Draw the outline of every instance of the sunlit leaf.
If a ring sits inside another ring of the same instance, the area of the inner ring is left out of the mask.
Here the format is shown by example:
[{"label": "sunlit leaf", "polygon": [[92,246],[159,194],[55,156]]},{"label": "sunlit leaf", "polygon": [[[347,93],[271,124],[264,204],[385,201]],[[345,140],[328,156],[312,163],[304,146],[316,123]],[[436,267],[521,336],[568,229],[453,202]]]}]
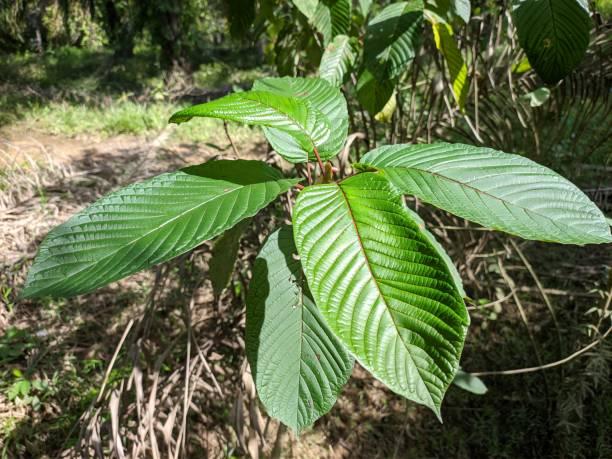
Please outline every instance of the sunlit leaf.
[{"label": "sunlit leaf", "polygon": [[352,0],[319,0],[316,10],[312,19],[312,22],[316,29],[322,34],[324,45],[327,45],[335,36],[343,34],[347,34],[350,27]]},{"label": "sunlit leaf", "polygon": [[465,306],[446,263],[404,206],[401,195],[378,173],[365,172],[336,183],[307,187],[298,196],[293,214],[295,241],[312,294],[328,324],[365,368],[395,392],[429,407],[439,416],[442,399],[456,372],[469,320]]},{"label": "sunlit leaf", "polygon": [[30,270],[22,296],[26,298],[43,296],[68,297],[88,292],[141,270],[182,254],[231,227],[245,218],[252,216],[296,183],[296,179],[284,179],[280,172],[260,161],[239,161],[219,160],[183,169],[128,186],[105,196],[51,231],[40,246],[39,252]]},{"label": "sunlit leaf", "polygon": [[352,39],[345,35],[339,35],[334,38],[332,42],[327,45],[322,57],[319,68],[319,76],[335,87],[341,86],[354,64],[357,56],[356,45]]},{"label": "sunlit leaf", "polygon": [[526,158],[491,149],[460,144],[441,143],[429,145],[397,145],[380,147],[366,154],[362,159],[363,164],[377,169],[404,193],[414,195],[427,202],[454,214],[485,226],[529,239],[572,244],[603,243],[612,241],[609,228],[601,211],[576,186],[553,171]]},{"label": "sunlit leaf", "polygon": [[433,23],[432,25],[436,47],[440,50],[446,61],[455,100],[461,111],[464,108],[469,88],[467,77],[467,66],[453,37],[453,32],[452,28],[449,24],[441,23]]},{"label": "sunlit leaf", "polygon": [[[315,138],[314,145],[323,160],[329,159],[340,153],[348,132],[348,114],[346,101],[340,90],[324,80],[317,78],[300,78],[284,77],[282,78],[266,78],[256,81],[253,87],[255,91],[260,90],[284,97],[288,97],[306,103],[319,114],[318,119],[324,118],[326,125],[333,127],[325,139]],[[275,150],[290,162],[297,163],[317,160],[312,151],[304,149],[292,134],[283,129],[277,129],[273,127],[265,127],[264,132],[267,139]]]}]

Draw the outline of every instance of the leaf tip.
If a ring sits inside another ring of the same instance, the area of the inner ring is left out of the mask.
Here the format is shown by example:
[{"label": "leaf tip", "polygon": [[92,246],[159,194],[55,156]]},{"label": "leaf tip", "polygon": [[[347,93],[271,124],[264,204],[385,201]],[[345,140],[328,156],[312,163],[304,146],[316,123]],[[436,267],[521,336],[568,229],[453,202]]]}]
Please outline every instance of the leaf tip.
[{"label": "leaf tip", "polygon": [[182,114],[183,112],[184,111],[180,111],[173,114],[168,121],[169,124],[180,124],[188,121],[193,117],[186,115]]}]

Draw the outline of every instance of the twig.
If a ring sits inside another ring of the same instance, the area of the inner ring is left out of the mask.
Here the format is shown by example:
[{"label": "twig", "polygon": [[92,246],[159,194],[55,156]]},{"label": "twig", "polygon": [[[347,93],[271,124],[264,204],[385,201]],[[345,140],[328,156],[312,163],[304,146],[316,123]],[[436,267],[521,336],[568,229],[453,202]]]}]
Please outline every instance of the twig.
[{"label": "twig", "polygon": [[321,171],[321,175],[324,176],[325,174],[325,169],[317,148],[313,146],[313,152],[316,157],[317,161]]},{"label": "twig", "polygon": [[509,293],[500,299],[499,299],[495,301],[480,305],[474,306],[468,306],[467,309],[470,310],[478,310],[488,308],[502,303],[506,301],[515,294],[516,290],[517,289],[512,289]]},{"label": "twig", "polygon": [[537,366],[510,370],[498,371],[470,372],[471,375],[476,376],[511,375],[534,372],[551,368],[562,365],[578,357],[599,344],[605,340],[612,330],[611,326],[601,337],[578,351],[560,360],[546,364]]},{"label": "twig", "polygon": [[224,120],[223,124],[224,126],[224,130],[227,138],[231,146],[234,153],[237,158],[241,158],[236,147],[229,133],[228,125],[227,121]]}]

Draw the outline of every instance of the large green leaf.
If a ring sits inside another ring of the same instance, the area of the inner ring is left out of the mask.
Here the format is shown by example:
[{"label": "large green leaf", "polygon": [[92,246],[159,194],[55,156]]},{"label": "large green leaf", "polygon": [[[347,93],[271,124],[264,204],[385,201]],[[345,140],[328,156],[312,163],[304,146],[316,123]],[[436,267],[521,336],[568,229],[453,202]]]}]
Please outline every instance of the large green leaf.
[{"label": "large green leaf", "polygon": [[254,90],[234,93],[207,103],[196,105],[180,111],[171,116],[169,122],[180,123],[188,121],[194,117],[207,117],[218,118],[248,124],[274,128],[276,132],[281,132],[303,151],[311,153],[316,146],[324,145],[330,137],[331,131],[331,126],[328,118],[318,110],[307,100],[265,91]]},{"label": "large green leaf", "polygon": [[507,232],[527,239],[576,244],[612,242],[612,238],[602,213],[576,186],[551,170],[523,157],[505,153],[491,149],[459,144],[440,143],[429,145],[397,145],[380,147],[366,154],[362,159],[363,164],[377,168],[402,192],[414,195],[425,201],[452,213],[485,226]]},{"label": "large green leaf", "polygon": [[246,323],[246,350],[259,396],[269,414],[277,418],[297,432],[310,425],[331,409],[339,392],[350,376],[353,365],[353,359],[326,324],[312,298],[305,280],[294,243],[291,227],[283,227],[269,236],[256,260],[247,298]]},{"label": "large green leaf", "polygon": [[332,42],[328,44],[322,56],[319,68],[319,77],[329,82],[333,86],[338,87],[342,85],[346,77],[354,65],[357,57],[356,47],[353,39],[345,35],[337,35]]},{"label": "large green leaf", "polygon": [[136,272],[184,253],[206,240],[223,232],[243,219],[253,215],[296,183],[296,179],[284,179],[278,171],[259,161],[240,161],[218,160],[160,175],[151,179],[125,187],[102,198],[50,232],[42,244],[27,279],[22,297],[37,297],[46,295],[67,297],[85,293]]},{"label": "large green leaf", "polygon": [[586,0],[513,0],[513,16],[520,44],[527,54],[531,65],[546,83],[553,84],[565,77],[577,66],[584,57],[589,41],[589,33],[592,25],[589,15],[588,4]]},{"label": "large green leaf", "polygon": [[[324,160],[332,158],[339,153],[343,146],[348,132],[348,114],[346,101],[340,90],[324,80],[317,78],[300,78],[284,77],[282,78],[266,78],[256,81],[253,87],[254,91],[262,91],[310,104],[311,108],[319,114],[318,118],[324,118],[326,125],[333,126],[330,134],[323,140],[315,139],[314,144],[320,156]],[[265,127],[264,132],[272,147],[282,156],[290,162],[297,163],[316,160],[312,150],[305,150],[292,134],[284,130],[271,127]]]},{"label": "large green leaf", "polygon": [[446,61],[454,97],[460,110],[464,109],[469,87],[467,79],[467,66],[453,37],[453,30],[450,24],[434,22],[432,25],[436,47],[440,50]]},{"label": "large green leaf", "polygon": [[378,80],[396,78],[405,70],[408,63],[412,61],[420,45],[424,5],[421,0],[410,0],[412,1],[393,3],[385,8],[368,23],[364,46],[364,65]]},{"label": "large green leaf", "polygon": [[351,13],[351,0],[319,0],[316,10],[312,18],[312,22],[315,27],[323,36],[324,45],[327,45],[335,36],[348,33],[350,27]]},{"label": "large green leaf", "polygon": [[304,189],[297,198],[293,216],[295,241],[313,297],[330,327],[362,364],[393,391],[429,407],[439,416],[442,397],[455,376],[469,321],[466,309],[446,262],[405,209],[401,196],[384,177],[376,173],[367,172],[349,178],[339,183],[317,185]]}]

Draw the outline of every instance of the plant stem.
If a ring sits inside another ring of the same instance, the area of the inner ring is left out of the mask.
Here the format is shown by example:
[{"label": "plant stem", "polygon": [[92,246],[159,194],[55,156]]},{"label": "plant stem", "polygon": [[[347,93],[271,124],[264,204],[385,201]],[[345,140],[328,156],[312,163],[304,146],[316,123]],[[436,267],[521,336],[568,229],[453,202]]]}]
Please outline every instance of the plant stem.
[{"label": "plant stem", "polygon": [[324,176],[325,172],[324,166],[318,151],[316,147],[313,147],[313,151],[316,158],[321,171],[321,175]]}]

